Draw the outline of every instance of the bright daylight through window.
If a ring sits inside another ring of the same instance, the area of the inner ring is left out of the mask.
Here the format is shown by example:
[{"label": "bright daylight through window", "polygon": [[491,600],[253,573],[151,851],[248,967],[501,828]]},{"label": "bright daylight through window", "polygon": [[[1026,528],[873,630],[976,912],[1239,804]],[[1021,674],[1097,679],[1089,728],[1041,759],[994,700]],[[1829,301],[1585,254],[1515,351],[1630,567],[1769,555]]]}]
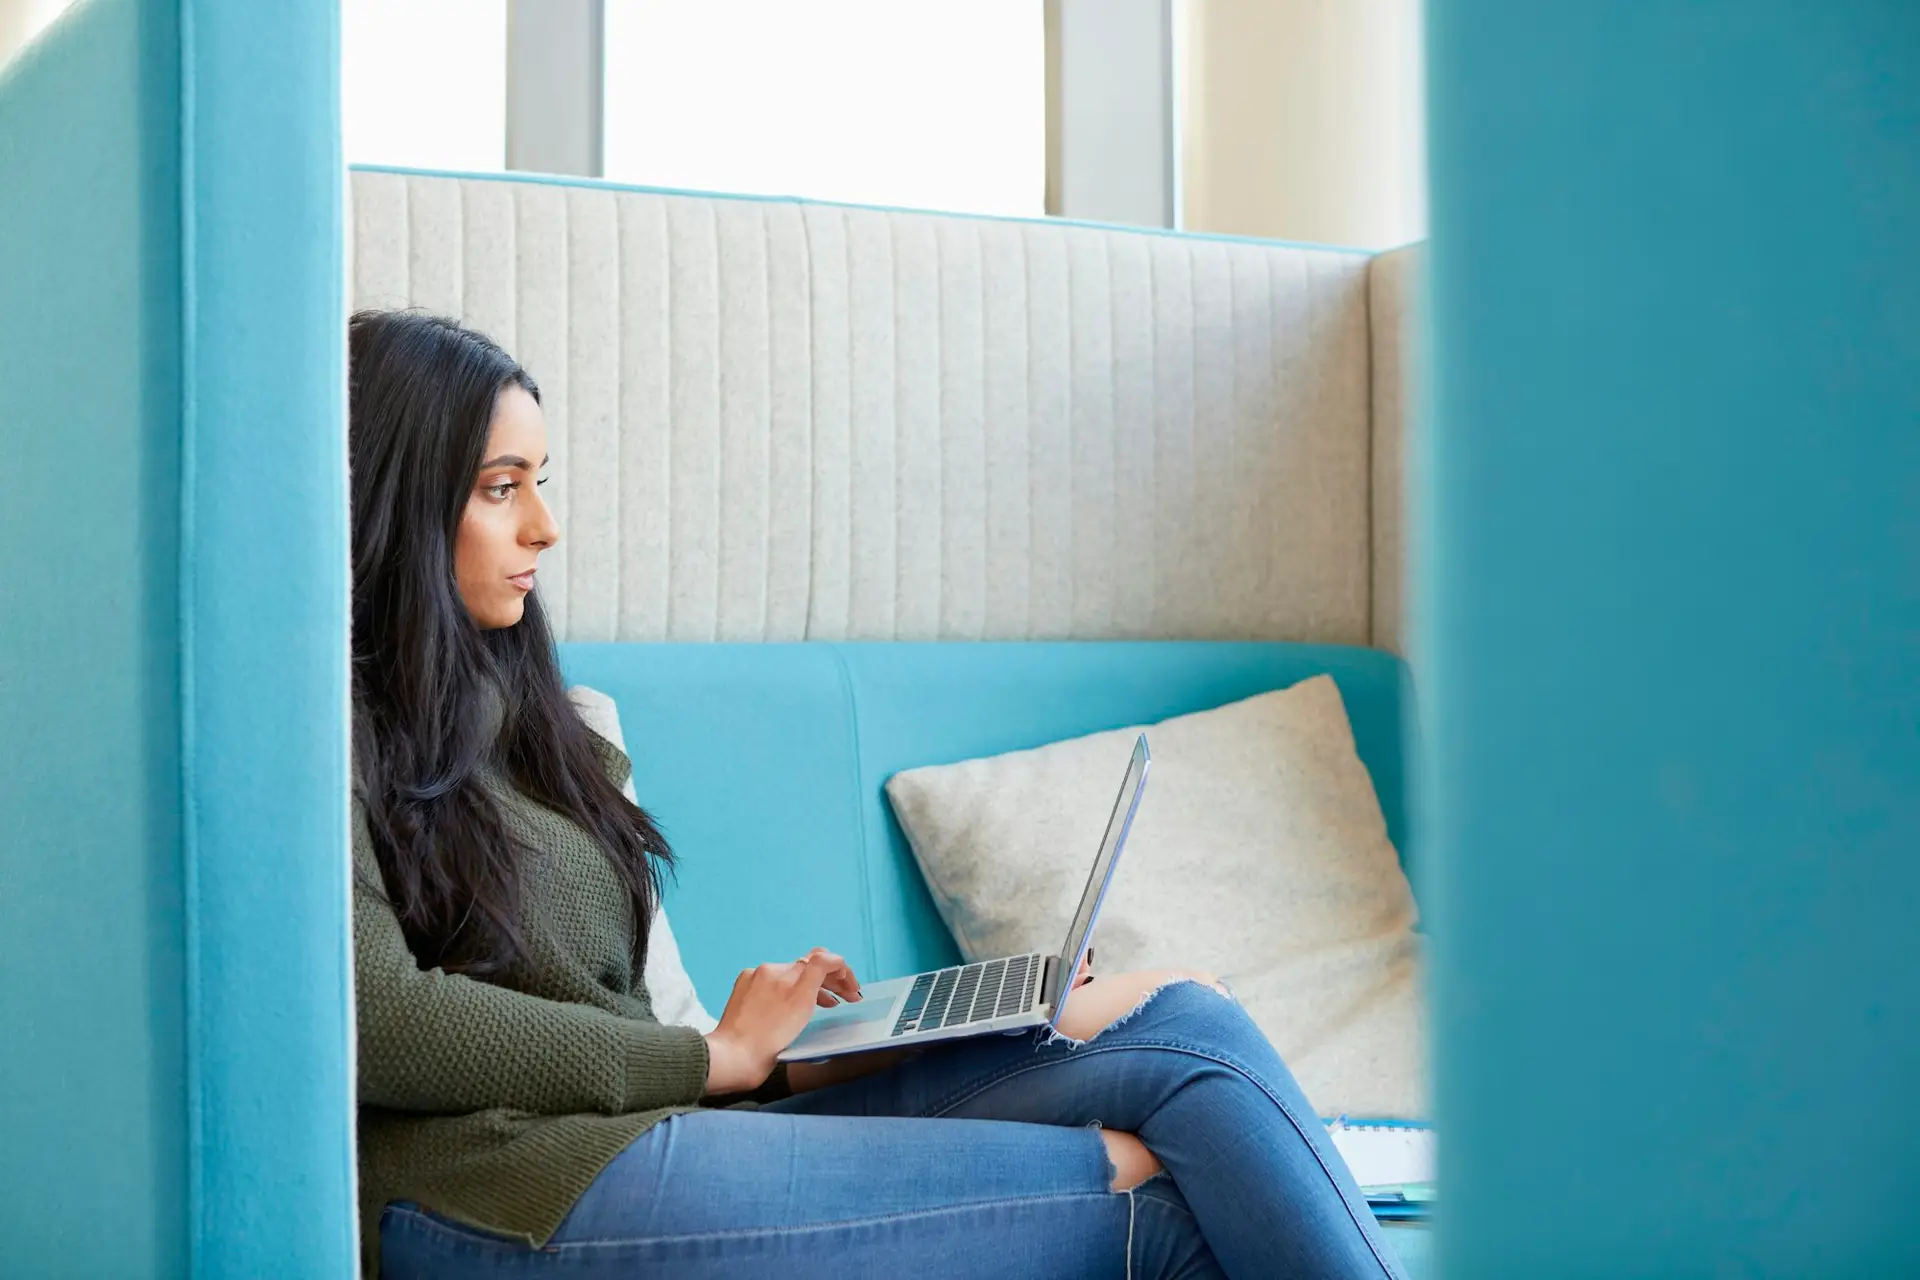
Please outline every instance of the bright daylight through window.
[{"label": "bright daylight through window", "polygon": [[347,163],[409,166],[453,170],[498,171],[505,163],[506,48],[506,0],[344,0],[341,7],[343,146]]},{"label": "bright daylight through window", "polygon": [[618,181],[710,191],[792,195],[843,201],[1009,215],[1040,216],[1045,209],[1045,56],[1042,0],[698,0],[606,0],[605,175]]}]

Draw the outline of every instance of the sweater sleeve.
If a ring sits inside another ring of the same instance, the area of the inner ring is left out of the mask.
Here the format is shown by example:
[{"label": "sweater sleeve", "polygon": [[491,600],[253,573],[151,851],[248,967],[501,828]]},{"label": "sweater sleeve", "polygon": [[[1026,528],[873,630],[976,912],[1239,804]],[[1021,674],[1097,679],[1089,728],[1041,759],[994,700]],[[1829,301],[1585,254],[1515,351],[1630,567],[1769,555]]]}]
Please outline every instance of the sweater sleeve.
[{"label": "sweater sleeve", "polygon": [[363,1104],[410,1111],[455,1113],[505,1107],[539,1114],[618,1113],[699,1103],[709,1069],[707,1041],[696,1029],[625,1018],[590,1006],[554,1001],[435,969],[420,969],[385,894],[362,803],[354,799],[353,906],[359,1097]]}]

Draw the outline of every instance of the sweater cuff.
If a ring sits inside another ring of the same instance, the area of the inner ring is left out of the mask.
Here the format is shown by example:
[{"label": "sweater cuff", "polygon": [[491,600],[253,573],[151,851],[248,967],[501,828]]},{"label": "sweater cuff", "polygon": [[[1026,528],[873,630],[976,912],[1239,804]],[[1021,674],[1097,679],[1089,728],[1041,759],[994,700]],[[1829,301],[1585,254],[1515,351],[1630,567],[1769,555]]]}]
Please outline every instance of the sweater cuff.
[{"label": "sweater cuff", "polygon": [[626,1112],[649,1110],[665,1106],[696,1104],[704,1093],[710,1065],[706,1037],[692,1027],[632,1021],[626,1049]]}]

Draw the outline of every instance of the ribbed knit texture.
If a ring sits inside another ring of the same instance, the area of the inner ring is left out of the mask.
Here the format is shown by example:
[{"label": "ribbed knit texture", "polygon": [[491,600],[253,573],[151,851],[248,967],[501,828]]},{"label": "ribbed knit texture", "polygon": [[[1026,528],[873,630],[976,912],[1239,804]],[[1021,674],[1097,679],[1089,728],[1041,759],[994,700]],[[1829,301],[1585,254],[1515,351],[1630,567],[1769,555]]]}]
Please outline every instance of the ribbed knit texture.
[{"label": "ribbed knit texture", "polygon": [[[630,902],[602,847],[584,828],[518,793],[500,776],[486,778],[520,847],[532,853],[525,873],[524,928],[530,955],[498,984],[418,966],[384,891],[363,806],[354,798],[354,936],[358,1041],[360,1201],[364,1273],[376,1275],[380,1214],[387,1203],[403,1199],[472,1225],[543,1245],[604,1166],[655,1122],[700,1106],[708,1069],[707,1043],[695,1029],[657,1023],[641,975]],[[611,772],[624,782],[628,762],[615,748],[596,739]],[[783,1070],[752,1096],[763,1099],[785,1093]]]}]

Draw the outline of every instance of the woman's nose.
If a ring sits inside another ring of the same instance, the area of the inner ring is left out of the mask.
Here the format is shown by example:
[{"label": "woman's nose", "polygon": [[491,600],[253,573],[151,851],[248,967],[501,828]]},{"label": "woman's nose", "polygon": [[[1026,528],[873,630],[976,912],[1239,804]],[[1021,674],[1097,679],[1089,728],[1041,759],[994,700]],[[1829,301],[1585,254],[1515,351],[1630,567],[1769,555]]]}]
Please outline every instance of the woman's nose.
[{"label": "woman's nose", "polygon": [[528,545],[544,549],[552,546],[559,541],[560,531],[549,506],[536,487],[530,486],[524,492],[530,492],[534,499],[528,508],[528,520],[523,529],[523,539]]}]

